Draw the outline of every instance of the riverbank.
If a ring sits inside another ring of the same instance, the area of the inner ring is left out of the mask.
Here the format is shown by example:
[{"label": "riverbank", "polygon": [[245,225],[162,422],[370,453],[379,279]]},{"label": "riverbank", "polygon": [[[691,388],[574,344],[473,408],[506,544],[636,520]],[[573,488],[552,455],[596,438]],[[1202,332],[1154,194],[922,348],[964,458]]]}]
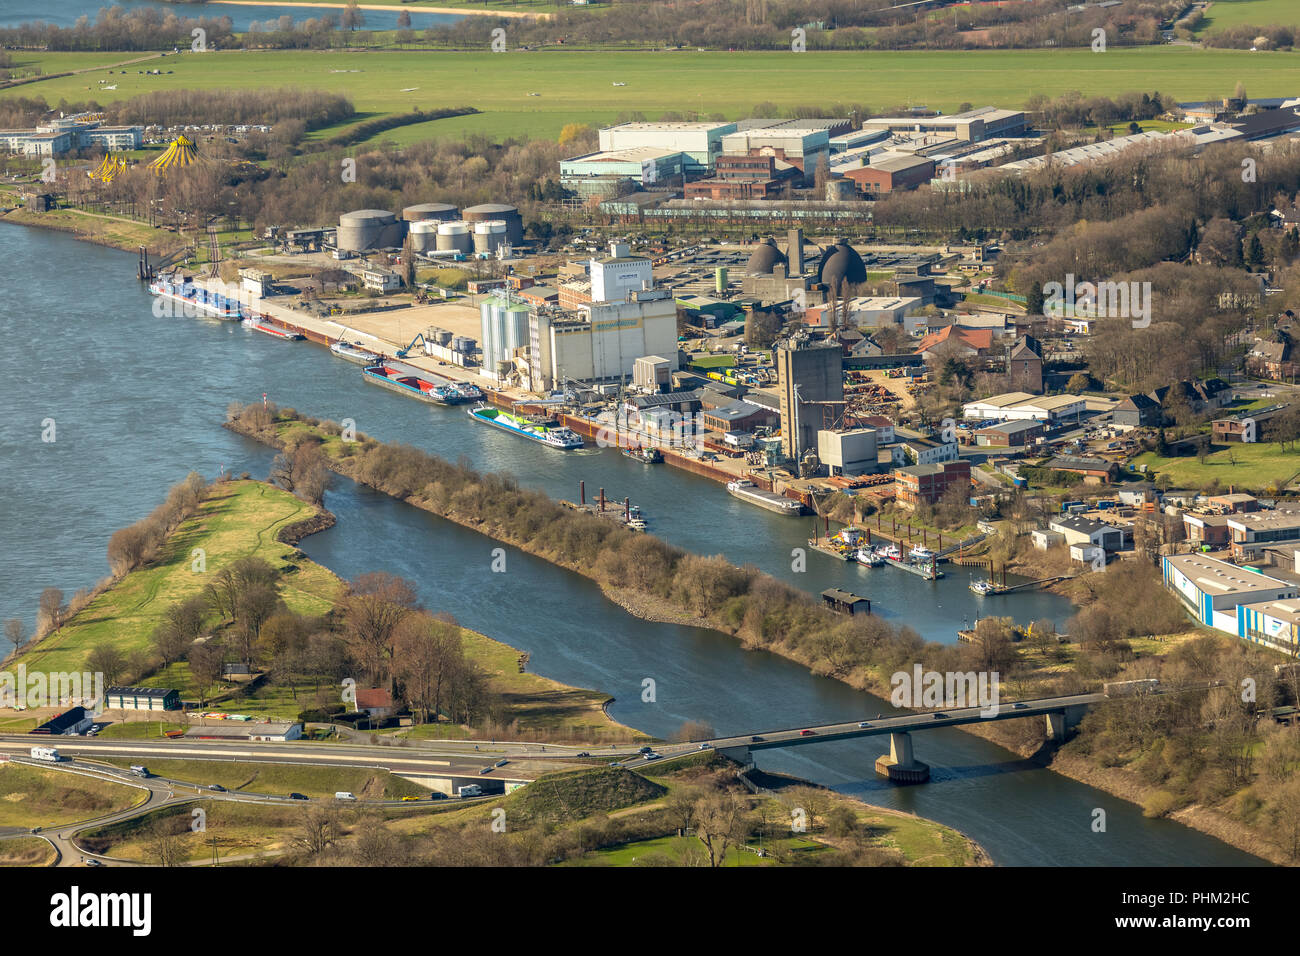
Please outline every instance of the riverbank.
[{"label": "riverbank", "polygon": [[[414,3],[401,5],[373,4],[356,4],[361,11],[424,13],[472,16],[484,16],[514,19],[546,19],[551,14],[526,12],[498,9],[476,9],[469,7],[429,6]],[[317,2],[317,0],[279,0],[275,3],[260,2],[262,0],[208,0],[215,4],[241,6],[283,6],[296,5],[344,10],[348,4],[332,2]]]}]

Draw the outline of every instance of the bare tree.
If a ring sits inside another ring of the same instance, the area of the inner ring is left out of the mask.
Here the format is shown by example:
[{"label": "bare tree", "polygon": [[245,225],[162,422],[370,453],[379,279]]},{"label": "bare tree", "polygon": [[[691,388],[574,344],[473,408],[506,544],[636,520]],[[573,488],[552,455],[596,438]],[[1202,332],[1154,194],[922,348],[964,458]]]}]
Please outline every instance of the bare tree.
[{"label": "bare tree", "polygon": [[38,616],[47,626],[49,630],[56,631],[63,625],[64,621],[65,608],[63,592],[58,587],[50,587],[43,590],[40,595],[38,605]]},{"label": "bare tree", "polygon": [[698,802],[694,812],[695,825],[697,834],[708,850],[710,866],[716,868],[725,862],[727,850],[733,845],[743,841],[748,834],[745,803],[733,793],[713,793]]},{"label": "bare tree", "polygon": [[11,618],[4,621],[4,634],[6,639],[12,644],[14,649],[18,650],[26,643],[28,635],[26,628],[21,619],[15,618]]},{"label": "bare tree", "polygon": [[127,660],[122,651],[112,644],[106,643],[100,643],[92,649],[86,660],[87,667],[94,673],[102,673],[105,683],[110,685],[115,684],[127,668]]},{"label": "bare tree", "polygon": [[192,645],[187,655],[191,675],[202,702],[206,703],[210,691],[222,676],[224,656],[220,647],[211,641]]},{"label": "bare tree", "polygon": [[372,680],[378,680],[392,651],[392,640],[401,621],[416,610],[418,602],[414,587],[410,582],[386,572],[372,572],[360,576],[351,583],[349,592],[343,601],[345,625],[362,661],[369,670]]}]

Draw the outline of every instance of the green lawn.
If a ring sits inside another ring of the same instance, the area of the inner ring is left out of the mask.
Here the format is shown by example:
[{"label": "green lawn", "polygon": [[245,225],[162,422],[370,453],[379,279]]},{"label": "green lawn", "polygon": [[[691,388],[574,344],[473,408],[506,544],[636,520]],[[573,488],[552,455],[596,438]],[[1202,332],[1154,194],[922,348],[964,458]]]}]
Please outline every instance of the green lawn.
[{"label": "green lawn", "polygon": [[[348,791],[364,799],[395,799],[405,796],[428,797],[430,791],[386,770],[365,768],[316,766],[254,762],[248,763],[171,759],[150,759],[146,762],[150,771],[156,775],[189,783],[222,785],[231,791],[244,791],[261,794],[286,795],[291,792],[300,792],[312,798],[332,798],[335,792]],[[140,762],[140,758],[107,758],[105,762],[123,767]]]},{"label": "green lawn", "polygon": [[136,805],[145,799],[145,791],[136,788],[69,772],[28,766],[8,762],[0,765],[0,826],[47,827],[92,819]]},{"label": "green lawn", "polygon": [[[1293,0],[1216,0],[1205,14],[1203,33],[1211,33],[1242,25],[1264,27],[1273,25],[1300,26],[1300,5]],[[1250,90],[1252,96],[1257,94]]]},{"label": "green lawn", "polygon": [[1241,491],[1259,491],[1274,483],[1290,483],[1300,471],[1300,452],[1282,449],[1277,443],[1234,443],[1214,446],[1214,452],[1207,456],[1203,465],[1196,456],[1163,458],[1151,451],[1134,458],[1134,465],[1147,465],[1149,471],[1168,475],[1176,487],[1198,488],[1217,478],[1221,487],[1233,486]]},{"label": "green lawn", "polygon": [[[379,139],[405,143],[427,137],[482,132],[501,138],[514,135],[554,137],[567,122],[608,123],[623,111],[637,110],[653,118],[666,110],[696,110],[739,118],[765,99],[782,106],[863,102],[877,110],[913,101],[951,111],[964,102],[1018,106],[1032,95],[1084,90],[1093,95],[1156,89],[1184,100],[1223,94],[1243,81],[1253,96],[1292,94],[1299,55],[1164,46],[1111,50],[1101,55],[1085,50],[815,52],[798,55],[774,52],[615,52],[541,51],[512,53],[420,51],[234,51],[167,58],[171,76],[115,75],[116,91],[99,92],[95,74],[52,79],[0,92],[4,96],[44,96],[48,102],[85,100],[91,96],[124,100],[156,89],[309,87],[348,95],[361,113],[380,114],[449,106],[472,105],[489,115],[432,122],[379,134]],[[48,73],[76,68],[95,58],[82,53],[13,53],[18,66],[35,63]]]},{"label": "green lawn", "polygon": [[[261,482],[238,481],[222,484],[194,518],[188,520],[167,540],[156,563],[131,573],[95,599],[58,632],[26,651],[21,659],[30,670],[75,672],[83,670],[86,657],[98,643],[115,643],[125,655],[138,648],[149,648],[150,636],[168,607],[200,592],[215,572],[240,556],[257,555],[276,567],[292,566],[295,549],[276,540],[276,533],[285,526],[313,515],[315,509],[291,495]],[[341,582],[325,568],[310,562],[297,562],[297,569],[285,572],[279,589],[287,605],[299,613],[322,614],[330,609]],[[206,573],[192,571],[192,552],[196,547],[206,551]]]}]

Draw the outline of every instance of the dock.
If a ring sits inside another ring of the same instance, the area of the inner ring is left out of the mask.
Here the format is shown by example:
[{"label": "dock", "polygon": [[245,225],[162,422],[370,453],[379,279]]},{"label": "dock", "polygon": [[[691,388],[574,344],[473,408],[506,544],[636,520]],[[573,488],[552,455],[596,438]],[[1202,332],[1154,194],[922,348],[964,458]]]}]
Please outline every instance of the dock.
[{"label": "dock", "polygon": [[854,559],[854,550],[849,550],[841,551],[828,544],[821,540],[810,538],[807,545],[812,549],[835,559],[847,562]]},{"label": "dock", "polygon": [[933,581],[945,575],[940,571],[932,564],[919,565],[892,558],[886,558],[886,562],[890,565],[920,577],[925,580]]},{"label": "dock", "polygon": [[561,499],[558,503],[563,507],[606,518],[627,526],[635,518],[642,517],[638,508],[631,503],[630,497],[626,497],[620,502],[616,499],[607,499],[604,488],[600,488],[596,499],[588,503],[585,492],[585,481],[579,481],[579,502],[574,502]]},{"label": "dock", "polygon": [[1074,578],[1078,574],[1067,574],[1029,581],[1010,586],[994,584],[993,589],[987,594],[1001,595],[1048,585]]}]

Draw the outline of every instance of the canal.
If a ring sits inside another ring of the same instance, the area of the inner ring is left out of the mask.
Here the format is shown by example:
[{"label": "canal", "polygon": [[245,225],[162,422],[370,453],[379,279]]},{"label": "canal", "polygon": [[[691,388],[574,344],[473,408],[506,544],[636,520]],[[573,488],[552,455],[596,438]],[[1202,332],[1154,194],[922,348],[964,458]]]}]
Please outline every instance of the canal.
[{"label": "canal", "polygon": [[[187,471],[267,474],[271,452],[218,426],[229,401],[268,399],[324,418],[353,418],[361,432],[411,443],[453,460],[463,455],[478,469],[513,472],[524,483],[573,499],[579,478],[619,499],[628,494],[646,511],[652,532],[688,549],[755,565],[813,593],[838,585],[871,597],[877,611],[933,640],[952,641],[963,621],[992,612],[1064,621],[1071,608],[1050,593],[981,599],[967,591],[964,571],[932,584],[888,568],[866,569],[809,553],[806,573],[791,570],[791,549],[804,545],[812,522],[773,515],[729,497],[721,485],[662,466],[642,466],[607,448],[562,454],[473,422],[460,410],[425,406],[364,383],[357,369],[312,344],[281,342],[225,322],[154,317],[151,299],[134,278],[134,256],[38,230],[0,224],[0,255],[9,264],[0,323],[8,347],[0,355],[0,389],[7,412],[0,424],[0,615],[32,621],[37,595],[47,585],[70,593],[107,575],[105,547],[112,531],[148,513]],[[768,653],[747,651],[717,632],[640,621],[608,602],[588,580],[511,549],[504,575],[488,570],[496,542],[341,479],[327,496],[337,527],[304,540],[303,551],[343,576],[384,569],[416,581],[425,605],[530,653],[532,670],[561,681],[610,693],[613,718],[664,737],[688,719],[705,720],[724,734],[872,716],[889,705]],[[917,756],[933,766],[932,784],[900,789],[878,781],[872,769],[879,742],[834,743],[760,754],[759,764],[954,825],[985,845],[998,863],[1018,865],[1223,865],[1256,862],[1252,857],[1173,822],[1145,820],[1137,808],[1019,760],[1013,754],[957,730],[920,735]],[[643,679],[655,680],[655,703],[640,702]],[[1107,811],[1106,833],[1092,832],[1095,809]]]}]

